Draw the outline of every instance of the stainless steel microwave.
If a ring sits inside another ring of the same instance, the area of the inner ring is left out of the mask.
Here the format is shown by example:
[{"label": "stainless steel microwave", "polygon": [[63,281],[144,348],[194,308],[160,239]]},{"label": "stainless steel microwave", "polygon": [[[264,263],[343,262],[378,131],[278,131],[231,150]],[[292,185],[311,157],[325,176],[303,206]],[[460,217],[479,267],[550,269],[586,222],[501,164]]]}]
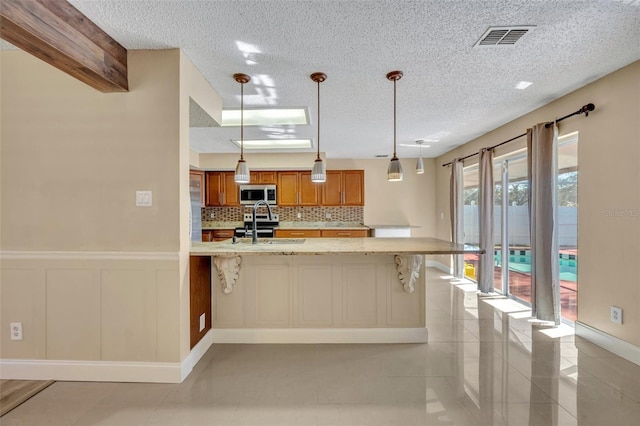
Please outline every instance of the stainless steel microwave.
[{"label": "stainless steel microwave", "polygon": [[271,205],[276,205],[277,203],[276,185],[240,185],[240,204],[247,205],[251,205],[260,200],[264,200]]}]

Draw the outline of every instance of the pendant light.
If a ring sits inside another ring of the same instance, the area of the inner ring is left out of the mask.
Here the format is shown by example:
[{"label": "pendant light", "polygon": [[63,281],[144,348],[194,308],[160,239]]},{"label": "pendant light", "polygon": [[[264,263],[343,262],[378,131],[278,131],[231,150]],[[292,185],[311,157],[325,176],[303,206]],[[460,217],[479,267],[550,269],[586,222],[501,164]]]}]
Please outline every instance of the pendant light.
[{"label": "pendant light", "polygon": [[250,81],[250,77],[247,74],[238,73],[233,76],[236,82],[241,83],[241,126],[240,141],[241,155],[235,170],[234,181],[239,184],[245,184],[250,182],[250,172],[247,164],[244,159],[243,144],[244,135],[243,134],[243,110],[244,106],[243,101],[243,89],[244,85]]},{"label": "pendant light", "polygon": [[386,78],[394,83],[394,147],[393,156],[388,167],[387,176],[387,181],[402,181],[403,177],[403,173],[401,163],[397,157],[396,150],[396,81],[403,77],[403,71],[392,71],[387,74]]},{"label": "pendant light", "polygon": [[326,169],[325,164],[320,157],[320,83],[326,80],[327,75],[321,72],[318,72],[311,74],[310,78],[317,83],[318,98],[317,112],[318,116],[317,123],[318,130],[317,145],[317,157],[315,161],[312,169],[311,178],[312,182],[321,183],[326,181]]},{"label": "pendant light", "polygon": [[424,174],[424,165],[422,156],[421,151],[422,144],[424,143],[424,140],[417,140],[415,143],[419,145],[420,152],[419,153],[419,157],[416,166],[416,174]]}]

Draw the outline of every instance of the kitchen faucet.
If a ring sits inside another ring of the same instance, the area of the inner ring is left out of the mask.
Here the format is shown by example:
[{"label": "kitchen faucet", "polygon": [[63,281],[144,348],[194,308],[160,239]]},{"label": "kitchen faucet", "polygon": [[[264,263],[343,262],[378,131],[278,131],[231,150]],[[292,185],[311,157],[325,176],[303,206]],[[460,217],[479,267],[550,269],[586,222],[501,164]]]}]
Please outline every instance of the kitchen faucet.
[{"label": "kitchen faucet", "polygon": [[269,220],[273,220],[272,212],[270,207],[266,200],[260,200],[255,203],[253,207],[252,218],[252,244],[257,244],[257,234],[258,234],[257,230],[256,211],[260,204],[264,204],[267,207]]}]

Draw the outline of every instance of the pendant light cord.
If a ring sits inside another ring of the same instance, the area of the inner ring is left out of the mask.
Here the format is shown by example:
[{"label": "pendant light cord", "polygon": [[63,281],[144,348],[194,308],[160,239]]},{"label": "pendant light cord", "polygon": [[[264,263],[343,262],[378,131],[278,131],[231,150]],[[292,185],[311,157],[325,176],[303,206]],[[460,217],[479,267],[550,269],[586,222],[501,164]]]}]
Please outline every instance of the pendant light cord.
[{"label": "pendant light cord", "polygon": [[241,83],[241,155],[240,160],[243,160],[243,138],[244,140],[243,131],[243,98],[244,100],[243,91],[244,83]]},{"label": "pendant light cord", "polygon": [[320,82],[318,79],[317,84],[317,91],[318,95],[317,100],[317,107],[318,115],[317,132],[318,136],[317,145],[317,159],[320,159]]},{"label": "pendant light cord", "polygon": [[396,151],[396,83],[396,79],[393,80],[394,86],[394,147],[393,158],[397,158]]}]

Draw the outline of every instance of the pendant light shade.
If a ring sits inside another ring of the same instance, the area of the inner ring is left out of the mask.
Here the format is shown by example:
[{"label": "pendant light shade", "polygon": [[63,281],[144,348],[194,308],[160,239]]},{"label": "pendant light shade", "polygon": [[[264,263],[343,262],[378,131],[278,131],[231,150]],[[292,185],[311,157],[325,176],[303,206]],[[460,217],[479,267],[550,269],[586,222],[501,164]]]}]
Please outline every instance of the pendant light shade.
[{"label": "pendant light shade", "polygon": [[386,78],[394,83],[394,103],[393,107],[394,113],[394,145],[393,156],[388,167],[387,176],[387,181],[402,181],[403,177],[403,173],[401,163],[397,157],[396,150],[396,81],[403,77],[403,71],[392,71],[387,74]]},{"label": "pendant light shade", "polygon": [[324,161],[320,157],[320,83],[326,80],[327,75],[321,72],[315,72],[310,77],[313,81],[317,83],[318,98],[317,112],[318,116],[317,121],[317,130],[318,134],[317,141],[317,157],[315,161],[312,169],[311,178],[312,182],[321,183],[326,181],[326,169]]},{"label": "pendant light shade", "polygon": [[424,174],[424,165],[422,157],[419,157],[416,166],[416,174]]},{"label": "pendant light shade", "polygon": [[424,140],[417,140],[416,142],[419,146],[420,151],[419,153],[419,157],[416,166],[416,174],[424,174],[424,166],[423,159],[421,153],[421,149],[422,145],[424,142]]},{"label": "pendant light shade", "polygon": [[245,74],[238,73],[233,76],[236,81],[241,84],[241,135],[240,139],[241,155],[235,170],[234,181],[239,184],[245,184],[250,182],[250,171],[248,165],[244,159],[243,144],[243,98],[244,100],[243,92],[243,88],[246,83],[250,81],[250,77]]}]

